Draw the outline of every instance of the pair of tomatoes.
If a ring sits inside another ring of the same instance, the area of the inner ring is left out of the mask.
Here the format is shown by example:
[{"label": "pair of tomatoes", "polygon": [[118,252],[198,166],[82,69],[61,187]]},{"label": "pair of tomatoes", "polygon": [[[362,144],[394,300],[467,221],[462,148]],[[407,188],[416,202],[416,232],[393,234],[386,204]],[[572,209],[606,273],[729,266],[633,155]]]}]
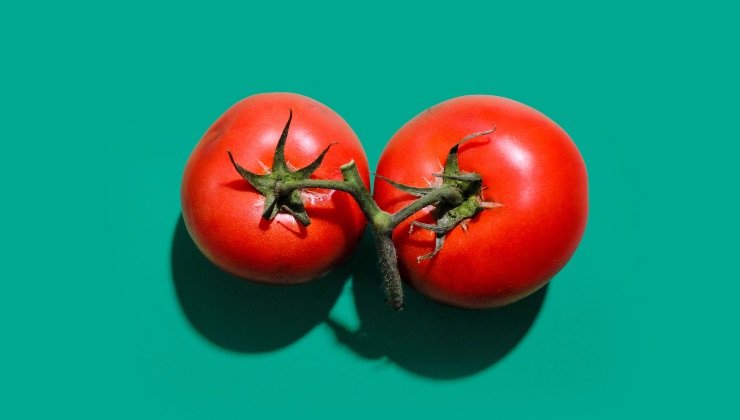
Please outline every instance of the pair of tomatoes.
[{"label": "pair of tomatoes", "polygon": [[[585,228],[588,208],[586,168],[578,150],[565,131],[540,112],[513,100],[492,96],[465,96],[443,102],[417,115],[395,134],[384,150],[377,166],[373,197],[381,209],[393,214],[417,198],[381,179],[423,188],[439,185],[441,168],[452,146],[472,133],[492,132],[460,145],[458,152],[460,171],[479,174],[482,179],[481,202],[497,203],[446,233],[443,246],[432,258],[417,259],[434,251],[437,234],[426,229],[411,229],[412,222],[433,224],[436,218],[432,208],[422,209],[393,229],[393,237],[403,278],[420,293],[442,303],[467,308],[497,307],[519,299],[539,289],[563,267],[575,251]],[[329,144],[335,143],[310,178],[342,181],[340,166],[353,160],[367,189],[370,184],[368,164],[362,145],[349,125],[335,112],[313,99],[290,93],[269,93],[249,97],[234,105],[209,128],[187,161],[181,193],[184,222],[198,247],[213,263],[238,276],[261,283],[284,285],[303,283],[322,276],[347,258],[357,245],[367,223],[356,201],[347,192],[322,189],[303,189],[300,193],[312,223],[306,227],[287,211],[279,212],[271,221],[262,217],[266,198],[241,177],[229,161],[228,152],[248,171],[261,175],[270,172],[277,143],[289,114],[293,115],[283,152],[288,168],[302,168],[311,163]]]}]

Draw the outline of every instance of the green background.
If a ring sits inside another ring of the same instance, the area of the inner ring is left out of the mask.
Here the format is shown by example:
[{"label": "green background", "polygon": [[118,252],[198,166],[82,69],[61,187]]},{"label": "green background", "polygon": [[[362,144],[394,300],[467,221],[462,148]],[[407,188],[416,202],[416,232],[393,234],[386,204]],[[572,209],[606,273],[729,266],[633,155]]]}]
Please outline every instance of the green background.
[{"label": "green background", "polygon": [[[0,418],[512,418],[737,417],[738,361],[738,210],[738,11],[706,1],[689,4],[634,2],[559,4],[453,2],[444,5],[400,2],[320,5],[278,2],[273,6],[208,2],[204,5],[115,3],[0,5],[1,84],[2,273],[0,283]],[[588,229],[577,254],[546,290],[517,305],[495,312],[463,312],[439,306],[411,294],[406,312],[388,313],[379,298],[371,246],[365,240],[358,256],[333,275],[310,286],[277,290],[244,284],[218,272],[197,254],[179,222],[179,181],[188,154],[211,122],[239,98],[267,91],[293,91],[315,98],[336,110],[357,131],[374,166],[387,139],[408,119],[435,103],[461,94],[482,93],[511,97],[543,111],[570,133],[586,160],[590,177],[591,209]]]}]

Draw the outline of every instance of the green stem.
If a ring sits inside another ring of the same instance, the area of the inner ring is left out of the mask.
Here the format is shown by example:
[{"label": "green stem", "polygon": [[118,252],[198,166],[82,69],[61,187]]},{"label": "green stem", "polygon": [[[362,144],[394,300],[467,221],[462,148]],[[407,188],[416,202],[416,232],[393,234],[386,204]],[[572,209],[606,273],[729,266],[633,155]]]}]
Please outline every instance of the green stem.
[{"label": "green stem", "polygon": [[[440,207],[446,209],[436,226],[419,224],[417,225],[437,229],[437,241],[432,256],[438,252],[446,233],[463,220],[471,217],[483,207],[475,198],[480,195],[482,178],[478,174],[460,172],[457,158],[459,146],[473,137],[490,134],[492,130],[471,134],[455,144],[450,150],[442,174],[434,174],[442,178],[442,186],[425,188],[409,186],[381,177],[395,187],[418,197],[415,201],[393,214],[383,211],[373,199],[353,161],[341,166],[343,180],[332,180],[310,179],[311,175],[318,169],[332,144],[328,145],[314,161],[301,169],[291,170],[285,159],[284,150],[293,115],[289,109],[289,116],[274,152],[272,169],[266,174],[254,174],[238,164],[231,153],[227,151],[231,163],[239,174],[265,198],[262,217],[271,220],[281,211],[291,214],[304,226],[311,224],[299,190],[305,188],[315,188],[336,190],[348,193],[352,196],[369,222],[373,233],[383,275],[383,283],[388,301],[397,310],[403,308],[403,291],[398,265],[397,254],[392,238],[393,229],[417,212],[430,205],[436,205],[439,213]],[[472,197],[472,206],[463,206],[464,202]]]},{"label": "green stem", "polygon": [[285,194],[297,189],[306,188],[312,188],[329,189],[343,191],[351,194],[368,220],[375,227],[392,230],[391,221],[391,215],[381,209],[373,199],[370,193],[365,187],[361,177],[354,162],[350,162],[340,167],[343,176],[343,180],[334,180],[308,179],[282,182],[275,186],[277,194]]},{"label": "green stem", "polygon": [[395,213],[391,214],[381,209],[373,199],[371,194],[365,186],[354,162],[351,162],[340,167],[344,180],[333,180],[309,179],[281,182],[275,185],[277,195],[303,188],[313,188],[337,190],[351,194],[370,223],[380,261],[380,265],[383,276],[383,287],[388,301],[394,309],[399,310],[403,308],[403,289],[398,264],[396,250],[392,240],[392,232],[394,228],[418,211],[428,206],[444,200],[451,203],[460,203],[463,199],[462,195],[458,189],[449,185],[443,185],[426,195],[419,198],[407,206]]},{"label": "green stem", "polygon": [[395,247],[392,238],[392,231],[377,230],[374,225],[372,229],[379,260],[379,264],[383,277],[383,288],[388,302],[395,310],[399,310],[403,309],[403,290],[401,278],[398,266],[397,255]]},{"label": "green stem", "polygon": [[419,198],[407,206],[403,208],[391,216],[391,224],[394,228],[418,211],[428,206],[442,201],[446,201],[450,203],[459,203],[463,201],[463,197],[459,190],[449,185],[443,185],[426,195]]}]

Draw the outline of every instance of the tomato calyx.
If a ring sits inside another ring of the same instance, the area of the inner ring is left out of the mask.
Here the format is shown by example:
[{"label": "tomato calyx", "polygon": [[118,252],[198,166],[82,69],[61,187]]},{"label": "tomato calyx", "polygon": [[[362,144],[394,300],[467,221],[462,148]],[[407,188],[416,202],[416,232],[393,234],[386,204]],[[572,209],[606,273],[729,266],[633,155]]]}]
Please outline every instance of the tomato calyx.
[{"label": "tomato calyx", "polygon": [[481,175],[473,172],[464,172],[460,170],[458,157],[459,147],[464,143],[474,138],[484,136],[492,133],[495,129],[470,134],[452,146],[449,152],[442,172],[432,175],[442,179],[441,187],[432,187],[422,188],[405,185],[380,176],[383,180],[400,190],[415,196],[422,197],[436,191],[446,186],[458,191],[460,195],[442,199],[436,206],[431,213],[435,219],[435,224],[430,224],[414,221],[410,224],[409,233],[410,235],[416,227],[435,233],[435,246],[432,252],[417,257],[417,262],[432,258],[442,249],[446,235],[459,225],[466,232],[468,228],[467,223],[482,210],[501,207],[502,203],[484,201],[482,197],[483,184]]},{"label": "tomato calyx", "polygon": [[311,163],[304,167],[296,170],[291,170],[286,161],[284,153],[285,146],[293,115],[289,109],[289,117],[284,127],[274,152],[272,168],[264,174],[257,174],[249,171],[236,162],[231,151],[227,151],[230,161],[238,173],[261,194],[265,197],[262,217],[268,220],[273,220],[280,211],[290,214],[304,226],[308,226],[311,222],[305,208],[304,202],[299,189],[288,190],[281,188],[281,184],[288,182],[298,182],[308,179],[320,166],[326,154],[335,143],[329,144]]}]

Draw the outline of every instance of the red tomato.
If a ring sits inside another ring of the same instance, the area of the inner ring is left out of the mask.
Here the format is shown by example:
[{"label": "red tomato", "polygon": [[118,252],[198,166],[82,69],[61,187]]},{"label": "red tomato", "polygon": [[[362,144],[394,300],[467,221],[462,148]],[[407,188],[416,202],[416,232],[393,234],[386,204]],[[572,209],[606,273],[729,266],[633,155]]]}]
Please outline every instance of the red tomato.
[{"label": "red tomato", "polygon": [[[584,162],[577,148],[565,131],[540,112],[516,101],[494,96],[465,96],[446,101],[418,115],[399,130],[386,147],[379,161],[377,174],[407,185],[426,187],[438,181],[432,174],[440,172],[450,148],[467,135],[495,128],[494,132],[463,144],[459,150],[459,170],[481,174],[483,182],[482,200],[499,203],[501,207],[482,210],[469,221],[467,232],[459,225],[446,236],[442,249],[434,257],[417,262],[417,257],[431,252],[435,246],[435,233],[418,228],[409,234],[410,223],[415,220],[425,223],[436,222],[429,211],[420,211],[396,228],[393,235],[403,276],[417,291],[439,302],[464,308],[484,308],[504,305],[529,295],[547,283],[566,263],[574,253],[585,229],[588,210],[587,174]],[[376,178],[374,196],[381,208],[393,213],[408,204],[413,197]]]},{"label": "red tomato", "polygon": [[271,221],[262,218],[264,199],[235,169],[226,152],[231,151],[236,161],[247,170],[259,174],[265,174],[272,165],[274,151],[291,110],[293,115],[285,149],[285,157],[289,167],[300,168],[310,163],[331,143],[336,143],[325,157],[322,164],[312,177],[323,179],[342,179],[339,166],[354,159],[365,184],[369,185],[368,163],[362,145],[348,124],[330,108],[310,98],[290,93],[267,93],[249,97],[232,106],[209,128],[190,156],[183,175],[181,195],[183,217],[188,230],[200,250],[213,262],[225,270],[244,278],[263,283],[284,285],[302,283],[321,276],[343,261],[355,248],[366,224],[363,214],[352,198],[346,193],[321,190],[303,192],[304,203],[312,224],[305,227],[288,214],[281,213]]}]

